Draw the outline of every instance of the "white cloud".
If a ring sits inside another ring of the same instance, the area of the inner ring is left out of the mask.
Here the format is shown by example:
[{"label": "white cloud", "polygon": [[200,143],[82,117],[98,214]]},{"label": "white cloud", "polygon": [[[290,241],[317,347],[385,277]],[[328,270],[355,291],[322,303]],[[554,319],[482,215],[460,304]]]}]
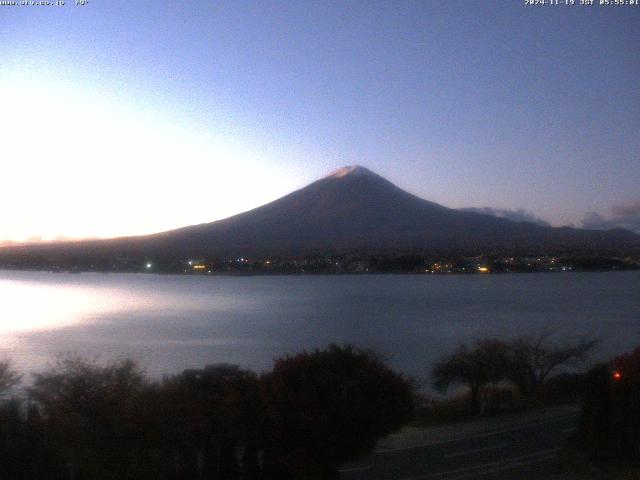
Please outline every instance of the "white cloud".
[{"label": "white cloud", "polygon": [[507,209],[501,209],[489,207],[469,207],[462,210],[490,215],[518,222],[528,222],[544,226],[550,226],[550,224],[533,213],[522,209],[513,210]]},{"label": "white cloud", "polygon": [[582,227],[590,229],[603,229],[622,228],[630,230],[640,234],[640,200],[626,204],[613,206],[611,209],[611,217],[606,217],[595,212],[588,212],[584,217],[582,221]]}]

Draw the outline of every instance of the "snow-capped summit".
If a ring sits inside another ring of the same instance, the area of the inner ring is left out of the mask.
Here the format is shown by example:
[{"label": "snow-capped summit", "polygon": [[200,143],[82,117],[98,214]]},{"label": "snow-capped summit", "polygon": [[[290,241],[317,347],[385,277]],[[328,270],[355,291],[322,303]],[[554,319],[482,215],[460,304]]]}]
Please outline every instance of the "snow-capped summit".
[{"label": "snow-capped summit", "polygon": [[341,178],[349,175],[350,176],[375,175],[375,174],[366,168],[359,165],[354,165],[350,166],[346,166],[339,169],[330,174],[327,178]]}]

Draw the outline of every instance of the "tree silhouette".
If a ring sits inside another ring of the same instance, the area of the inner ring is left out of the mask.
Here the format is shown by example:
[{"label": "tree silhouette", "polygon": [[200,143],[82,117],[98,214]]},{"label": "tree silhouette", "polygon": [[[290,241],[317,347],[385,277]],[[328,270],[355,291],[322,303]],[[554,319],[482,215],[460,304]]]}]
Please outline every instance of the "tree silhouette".
[{"label": "tree silhouette", "polygon": [[220,364],[206,366],[202,369],[187,370],[166,380],[162,387],[167,409],[160,417],[171,419],[172,425],[169,429],[174,445],[180,449],[184,458],[198,459],[191,468],[196,477],[233,479],[241,477],[247,479],[256,477],[258,450],[264,436],[265,410],[259,380],[256,374],[233,365]]},{"label": "tree silhouette", "polygon": [[143,434],[145,427],[142,423],[145,418],[144,406],[140,400],[148,382],[135,363],[129,360],[113,362],[103,367],[96,362],[76,357],[60,357],[48,371],[34,375],[34,382],[30,390],[31,397],[39,407],[47,437],[67,464],[70,477],[103,479],[112,478],[146,478],[141,473],[146,470],[145,462],[146,440]]},{"label": "tree silhouette", "polygon": [[331,345],[328,349],[290,356],[276,360],[273,372],[264,378],[269,419],[269,440],[265,453],[265,470],[268,478],[313,479],[337,477],[337,466],[371,451],[379,439],[399,428],[410,419],[413,407],[413,388],[409,381],[391,370],[373,353],[348,346],[342,347]]},{"label": "tree silhouette", "polygon": [[494,339],[485,339],[475,343],[471,349],[464,345],[460,345],[457,351],[450,355],[444,357],[433,366],[432,375],[436,387],[445,392],[450,385],[456,383],[468,386],[470,390],[470,399],[471,407],[474,412],[479,412],[480,408],[479,395],[481,388],[488,383],[496,381],[506,377],[508,366],[509,347],[505,342]]},{"label": "tree silhouette", "polygon": [[[35,375],[27,400],[18,398],[0,406],[0,476],[19,480],[36,478],[44,480],[197,480],[211,478],[230,480],[305,479],[334,478],[337,474],[337,466],[371,450],[378,439],[403,425],[412,416],[413,388],[408,380],[388,368],[373,353],[349,347],[332,346],[325,350],[278,359],[272,372],[259,377],[254,373],[232,365],[209,365],[201,369],[190,369],[159,381],[150,381],[133,361],[125,360],[104,364],[77,357],[61,357],[48,369]],[[2,369],[5,389],[19,378],[7,365]]]},{"label": "tree silhouette", "polygon": [[0,362],[0,399],[5,395],[20,381],[21,377],[17,372],[12,369],[11,364],[12,363],[7,360]]},{"label": "tree silhouette", "polygon": [[523,395],[529,397],[534,395],[552,372],[563,366],[569,366],[583,363],[589,356],[599,341],[592,339],[582,339],[574,343],[566,343],[562,345],[553,344],[550,340],[551,333],[543,332],[533,335],[520,337],[513,341],[510,346],[509,373],[508,377],[516,384]]}]

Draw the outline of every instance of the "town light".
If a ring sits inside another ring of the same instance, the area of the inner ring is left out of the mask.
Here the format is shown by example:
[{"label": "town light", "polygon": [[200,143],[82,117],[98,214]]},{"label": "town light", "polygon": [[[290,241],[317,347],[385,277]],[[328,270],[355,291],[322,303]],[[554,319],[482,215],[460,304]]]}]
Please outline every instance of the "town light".
[{"label": "town light", "polygon": [[614,381],[620,381],[622,379],[622,375],[621,372],[617,371],[614,371],[612,375]]}]

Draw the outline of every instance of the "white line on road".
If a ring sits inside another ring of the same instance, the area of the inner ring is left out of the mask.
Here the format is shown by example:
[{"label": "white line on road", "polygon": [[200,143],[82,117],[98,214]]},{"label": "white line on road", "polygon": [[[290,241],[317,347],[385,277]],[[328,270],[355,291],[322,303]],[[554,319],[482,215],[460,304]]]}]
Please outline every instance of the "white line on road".
[{"label": "white line on road", "polygon": [[559,447],[517,457],[510,458],[503,461],[491,462],[463,468],[441,472],[404,478],[400,480],[427,480],[441,478],[451,475],[458,475],[447,480],[456,480],[461,479],[472,473],[477,475],[483,473],[479,470],[487,469],[485,473],[497,472],[518,466],[525,465],[544,459],[553,458],[558,451],[563,450]]},{"label": "white line on road", "polygon": [[576,417],[578,413],[573,413],[559,416],[539,421],[523,424],[510,428],[505,428],[468,436],[462,436],[454,439],[438,442],[427,443],[406,447],[386,449],[374,452],[375,455],[379,455],[401,451],[419,449],[432,446],[439,445],[487,437],[509,432],[523,430],[548,423],[558,422],[569,418]]},{"label": "white line on road", "polygon": [[445,458],[455,457],[470,454],[496,449],[502,448],[510,445],[511,444],[502,444],[490,446],[457,452],[444,455]]},{"label": "white line on road", "polygon": [[563,433],[571,433],[577,431],[577,428],[575,427],[571,427],[573,428],[569,428],[563,429],[560,431]]}]

